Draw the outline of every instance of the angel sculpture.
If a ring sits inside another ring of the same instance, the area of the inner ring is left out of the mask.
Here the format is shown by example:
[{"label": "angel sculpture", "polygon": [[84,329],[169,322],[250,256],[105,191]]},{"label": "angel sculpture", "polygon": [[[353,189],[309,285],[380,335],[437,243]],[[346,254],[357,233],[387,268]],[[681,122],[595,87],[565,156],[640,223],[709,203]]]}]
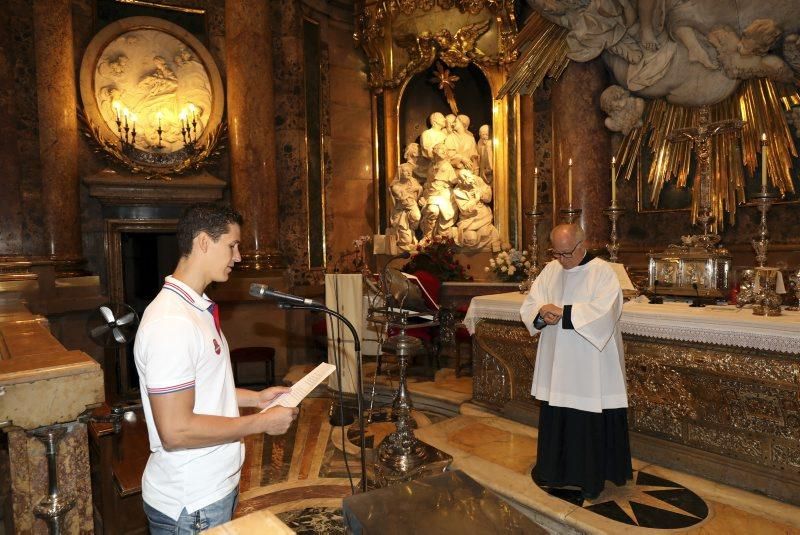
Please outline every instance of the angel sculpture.
[{"label": "angel sculpture", "polygon": [[476,47],[476,42],[490,27],[491,21],[487,19],[486,21],[471,24],[463,27],[458,30],[454,36],[446,29],[442,30],[435,35],[435,40],[440,49],[440,57],[444,62],[453,67],[466,67],[472,61],[480,59],[485,55],[481,50]]}]

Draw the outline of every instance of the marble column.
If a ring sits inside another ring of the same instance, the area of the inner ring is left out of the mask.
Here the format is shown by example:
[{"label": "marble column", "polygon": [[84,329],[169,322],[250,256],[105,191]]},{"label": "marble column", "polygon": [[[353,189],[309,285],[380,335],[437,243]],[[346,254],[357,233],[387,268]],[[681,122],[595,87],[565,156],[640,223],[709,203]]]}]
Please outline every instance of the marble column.
[{"label": "marble column", "polygon": [[45,243],[46,253],[61,272],[70,271],[83,262],[82,257],[78,165],[78,147],[77,102],[73,45],[72,0],[35,0],[33,6],[39,131],[42,184],[42,199],[46,239]]},{"label": "marble column", "polygon": [[[8,141],[0,145],[0,167],[3,171],[3,187],[0,191],[0,203],[4,208],[3,219],[0,225],[0,258],[21,254],[23,250],[22,228],[23,222],[21,187],[21,173],[18,149],[16,143],[17,119],[14,64],[15,64],[13,39],[10,31],[2,31],[0,35],[0,139]],[[4,4],[0,8],[0,27],[6,28],[10,27],[9,6]]]},{"label": "marble column", "polygon": [[272,42],[269,13],[269,2],[262,0],[225,0],[225,22],[227,66],[227,95],[230,142],[232,204],[244,217],[241,246],[244,269],[260,271],[284,267],[285,261],[279,249],[280,238],[277,182],[275,164],[275,141]]},{"label": "marble column", "polygon": [[299,2],[272,2],[271,7],[273,36],[275,93],[275,133],[281,144],[276,155],[276,175],[279,186],[279,209],[282,216],[280,222],[282,241],[282,252],[295,273],[307,271],[309,266],[310,224],[308,191],[310,166],[320,166],[320,158],[313,162],[309,161],[309,143],[319,138],[319,121],[315,121],[318,129],[306,133],[306,77],[316,73],[306,73],[304,51],[304,25],[302,7]]},{"label": "marble column", "polygon": [[604,127],[604,116],[599,105],[599,96],[608,84],[605,68],[600,60],[585,63],[571,62],[554,86],[552,93],[552,109],[554,144],[553,160],[554,216],[556,222],[562,222],[559,210],[568,206],[568,159],[573,159],[572,175],[573,207],[582,209],[580,222],[586,232],[587,246],[592,249],[601,248],[608,242],[609,223],[602,210],[610,205],[610,189],[611,132]]}]

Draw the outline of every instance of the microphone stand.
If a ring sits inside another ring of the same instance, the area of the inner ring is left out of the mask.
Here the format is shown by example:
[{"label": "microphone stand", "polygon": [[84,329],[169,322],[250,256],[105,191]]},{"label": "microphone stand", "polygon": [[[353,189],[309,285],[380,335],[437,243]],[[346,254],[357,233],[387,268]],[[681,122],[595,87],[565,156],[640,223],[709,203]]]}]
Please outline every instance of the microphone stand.
[{"label": "microphone stand", "polygon": [[[363,410],[362,362],[360,341],[356,330],[354,326],[344,315],[321,304],[311,305],[304,305],[296,304],[284,301],[278,301],[278,307],[282,309],[307,310],[324,313],[335,317],[344,323],[349,329],[352,335],[354,342],[354,347],[356,354],[357,376],[357,390],[356,394],[357,402],[358,420],[360,437],[359,444],[361,469],[362,471],[361,488],[362,492],[367,492],[367,486],[366,457],[365,446],[365,430]],[[342,387],[340,382],[339,386],[340,392]],[[346,456],[346,450],[342,453]]]},{"label": "microphone stand", "polygon": [[693,283],[692,286],[696,293],[696,297],[692,300],[690,307],[705,307],[706,305],[702,302],[702,298],[700,296],[698,283]]}]

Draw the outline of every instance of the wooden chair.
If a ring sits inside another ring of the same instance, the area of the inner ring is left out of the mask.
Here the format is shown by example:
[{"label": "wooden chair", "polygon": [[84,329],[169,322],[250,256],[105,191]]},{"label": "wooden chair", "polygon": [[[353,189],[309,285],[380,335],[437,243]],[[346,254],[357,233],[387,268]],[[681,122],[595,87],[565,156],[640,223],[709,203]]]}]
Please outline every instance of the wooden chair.
[{"label": "wooden chair", "polygon": [[[234,379],[236,386],[252,385],[256,384],[270,386],[274,385],[275,381],[275,349],[271,347],[244,347],[233,349],[230,354],[233,371]],[[239,379],[239,365],[246,362],[253,362],[264,363],[265,367],[265,383],[257,382],[242,383]]]}]

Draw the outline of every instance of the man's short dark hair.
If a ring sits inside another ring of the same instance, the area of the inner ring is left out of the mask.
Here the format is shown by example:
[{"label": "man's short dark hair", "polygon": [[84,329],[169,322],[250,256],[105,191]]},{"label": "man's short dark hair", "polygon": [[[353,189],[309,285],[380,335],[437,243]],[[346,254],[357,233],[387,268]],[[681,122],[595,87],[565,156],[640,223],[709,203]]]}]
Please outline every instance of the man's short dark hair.
[{"label": "man's short dark hair", "polygon": [[242,216],[229,206],[210,203],[200,203],[188,207],[183,213],[177,224],[177,237],[179,253],[183,257],[190,255],[193,245],[193,240],[200,232],[204,232],[216,242],[224,234],[229,231],[229,226],[233,224],[242,225]]}]

